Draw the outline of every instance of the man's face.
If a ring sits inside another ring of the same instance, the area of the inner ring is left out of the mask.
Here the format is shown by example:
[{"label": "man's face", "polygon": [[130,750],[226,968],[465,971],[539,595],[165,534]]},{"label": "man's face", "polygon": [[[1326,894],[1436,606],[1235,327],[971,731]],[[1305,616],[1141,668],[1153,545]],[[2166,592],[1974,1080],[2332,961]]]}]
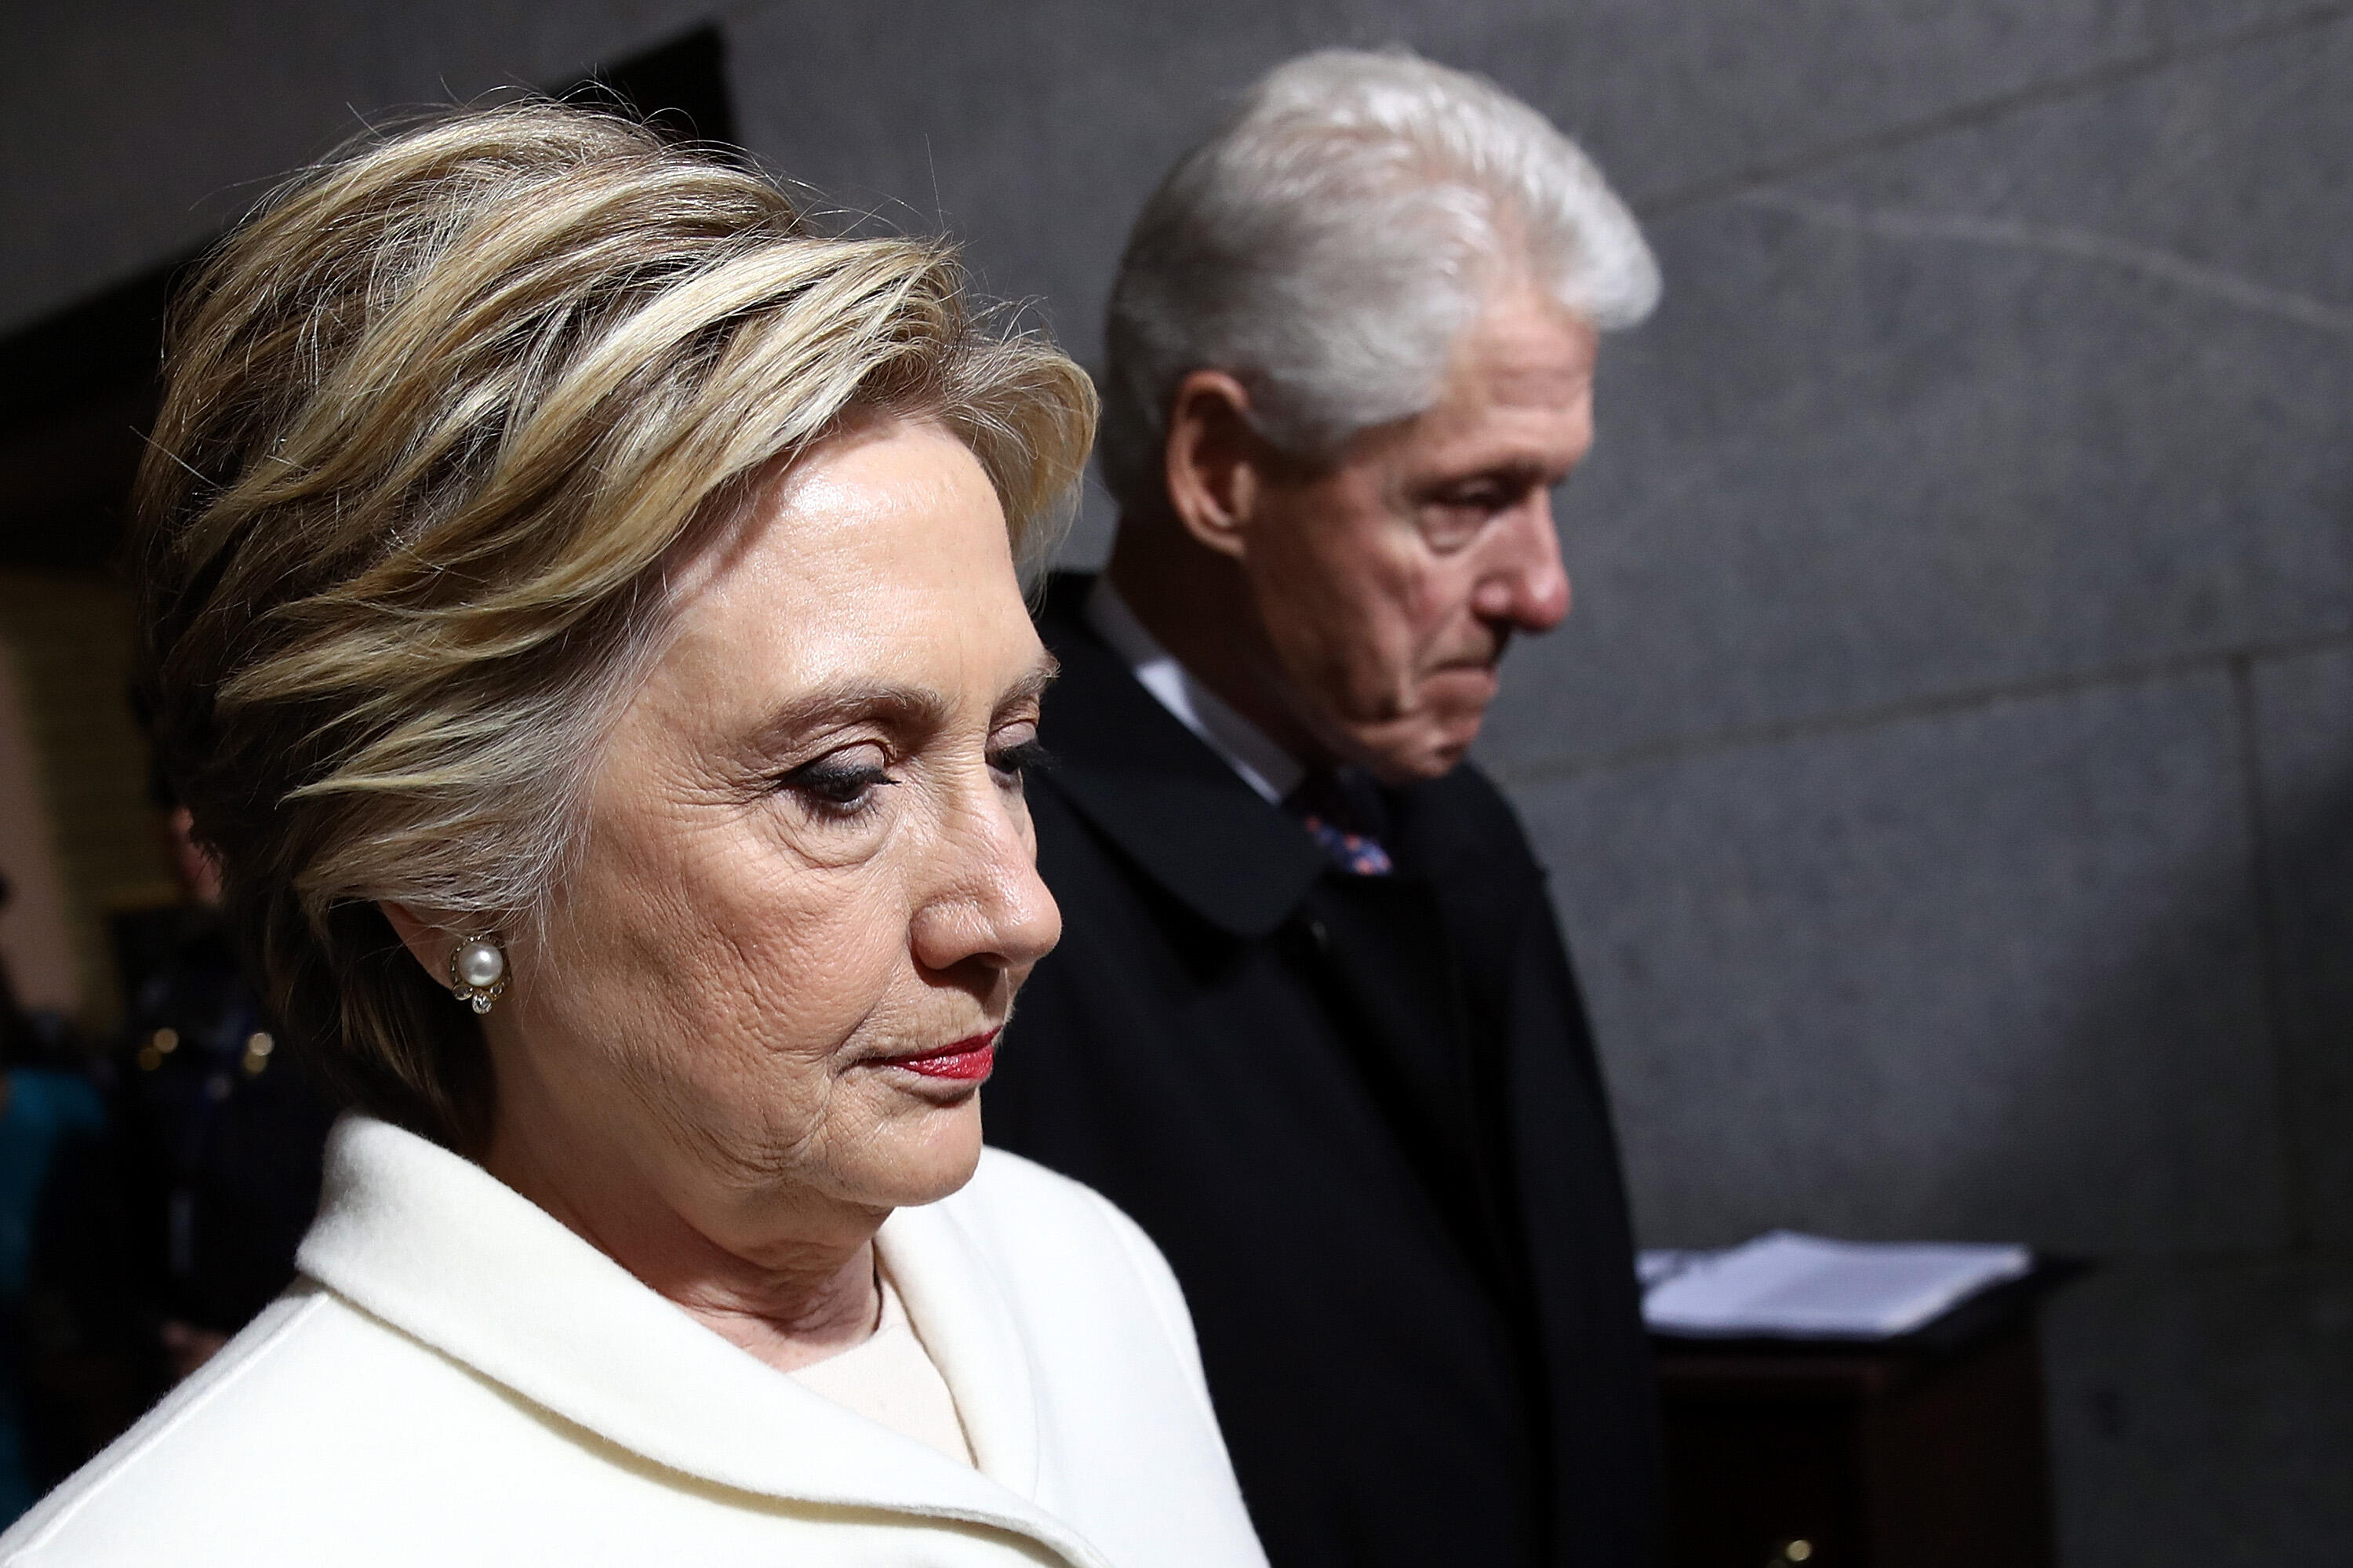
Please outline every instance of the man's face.
[{"label": "man's face", "polygon": [[1440,400],[1419,417],[1359,432],[1329,468],[1266,479],[1241,558],[1285,699],[1321,747],[1392,784],[1440,776],[1462,760],[1497,690],[1500,661],[1514,631],[1547,631],[1567,615],[1570,595],[1552,518],[1549,494],[1589,449],[1596,334],[1582,320],[1531,291],[1501,294],[1458,341]]}]

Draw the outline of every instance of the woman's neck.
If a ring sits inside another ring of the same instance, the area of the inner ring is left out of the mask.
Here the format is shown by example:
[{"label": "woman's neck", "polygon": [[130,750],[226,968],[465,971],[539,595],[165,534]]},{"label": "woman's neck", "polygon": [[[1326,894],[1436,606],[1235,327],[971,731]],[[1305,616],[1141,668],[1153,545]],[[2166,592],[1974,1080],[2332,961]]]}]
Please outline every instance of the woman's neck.
[{"label": "woman's neck", "polygon": [[788,1289],[779,1289],[773,1277],[749,1291],[738,1287],[738,1282],[708,1277],[661,1292],[694,1319],[768,1365],[788,1373],[855,1347],[871,1336],[880,1322],[881,1301],[871,1240],[824,1278],[795,1279]]},{"label": "woman's neck", "polygon": [[551,1214],[693,1319],[760,1361],[789,1373],[863,1342],[874,1331],[881,1308],[871,1239],[885,1213],[815,1202],[782,1216],[765,1211],[759,1238],[717,1240],[664,1197],[660,1183],[607,1147],[589,1152],[578,1139],[537,1137],[502,1116],[481,1161],[489,1172]]}]

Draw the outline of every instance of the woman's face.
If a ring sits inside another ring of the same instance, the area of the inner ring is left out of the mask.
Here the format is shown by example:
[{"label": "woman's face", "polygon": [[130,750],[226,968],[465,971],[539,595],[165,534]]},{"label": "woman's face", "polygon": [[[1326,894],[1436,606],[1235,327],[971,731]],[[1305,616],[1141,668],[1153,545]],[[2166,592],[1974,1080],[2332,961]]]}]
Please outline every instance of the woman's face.
[{"label": "woman's face", "polygon": [[969,1179],[980,1151],[979,1087],[1018,985],[1060,937],[1059,911],[1038,876],[1021,776],[1051,665],[1026,615],[998,501],[972,453],[935,427],[877,423],[836,440],[768,484],[741,532],[687,572],[675,639],[620,716],[587,800],[586,850],[541,930],[514,933],[510,991],[486,1021],[500,1092],[490,1163],[597,1161],[604,1170],[562,1181],[587,1206],[655,1200],[712,1242],[743,1256],[790,1243],[793,1213],[858,1214],[944,1197]]}]

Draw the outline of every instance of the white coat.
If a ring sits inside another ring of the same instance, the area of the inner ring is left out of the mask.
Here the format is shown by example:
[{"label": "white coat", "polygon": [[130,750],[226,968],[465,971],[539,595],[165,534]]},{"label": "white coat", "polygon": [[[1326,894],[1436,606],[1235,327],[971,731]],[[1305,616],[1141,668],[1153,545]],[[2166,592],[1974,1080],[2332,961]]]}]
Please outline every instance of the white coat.
[{"label": "white coat", "polygon": [[332,1135],[322,1212],[301,1247],[297,1285],[131,1431],[0,1537],[5,1568],[174,1564],[302,1565],[881,1564],[966,1568],[1062,1563],[1081,1568],[1263,1568],[1207,1396],[1188,1316],[1168,1267],[1139,1228],[1087,1188],[995,1150],[960,1194],[889,1217],[877,1242],[915,1329],[952,1391],[980,1468],[968,1468],[824,1399],[706,1330],[479,1166],[381,1121],[348,1117]]}]

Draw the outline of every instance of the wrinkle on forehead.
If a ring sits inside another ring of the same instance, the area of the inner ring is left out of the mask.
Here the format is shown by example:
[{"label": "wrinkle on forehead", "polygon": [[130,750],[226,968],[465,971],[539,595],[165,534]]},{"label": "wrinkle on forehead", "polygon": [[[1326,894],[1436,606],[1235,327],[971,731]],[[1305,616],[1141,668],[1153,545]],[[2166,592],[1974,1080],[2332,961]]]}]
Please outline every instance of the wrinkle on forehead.
[{"label": "wrinkle on forehead", "polygon": [[[1597,330],[1574,312],[1525,285],[1496,294],[1455,343],[1437,412],[1463,400],[1497,407],[1566,408],[1589,394],[1598,343]],[[1564,356],[1560,334],[1566,334],[1575,348]]]},{"label": "wrinkle on forehead", "polygon": [[1434,406],[1411,419],[1364,434],[1358,456],[1382,455],[1397,465],[1391,482],[1410,483],[1432,471],[1504,467],[1550,471],[1575,465],[1589,445],[1594,357],[1599,337],[1585,321],[1550,301],[1531,294],[1508,296],[1491,306],[1456,344],[1452,367]]}]

